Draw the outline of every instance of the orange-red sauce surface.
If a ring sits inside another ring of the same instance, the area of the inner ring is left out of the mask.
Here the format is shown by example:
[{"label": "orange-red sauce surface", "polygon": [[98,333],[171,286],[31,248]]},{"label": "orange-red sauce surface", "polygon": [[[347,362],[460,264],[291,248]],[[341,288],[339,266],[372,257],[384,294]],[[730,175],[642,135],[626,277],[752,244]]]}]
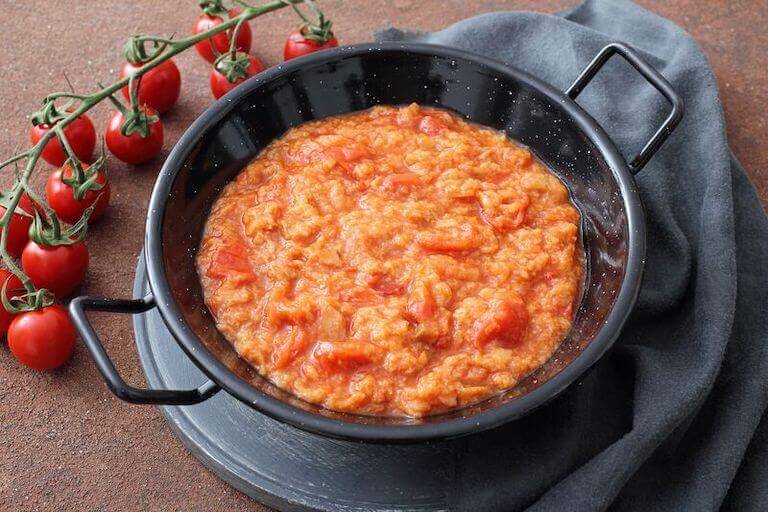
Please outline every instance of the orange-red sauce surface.
[{"label": "orange-red sauce surface", "polygon": [[452,113],[413,105],[406,107],[385,107],[303,124],[272,143],[221,194],[210,213],[197,261],[207,305],[217,320],[218,327],[242,357],[280,387],[304,399],[335,410],[369,415],[422,416],[475,403],[510,387],[547,360],[569,329],[582,278],[582,255],[578,238],[579,214],[562,182],[528,152],[500,133],[468,123]]}]

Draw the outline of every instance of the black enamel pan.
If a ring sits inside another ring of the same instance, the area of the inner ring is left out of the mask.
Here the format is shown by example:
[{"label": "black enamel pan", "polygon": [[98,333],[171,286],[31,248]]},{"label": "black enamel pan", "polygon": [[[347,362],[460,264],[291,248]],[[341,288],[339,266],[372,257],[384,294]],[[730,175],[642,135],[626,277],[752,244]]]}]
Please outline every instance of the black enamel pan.
[{"label": "black enamel pan", "polygon": [[[623,44],[612,44],[603,49],[567,91],[560,91],[530,75],[490,59],[451,48],[418,44],[366,44],[319,52],[269,69],[224,96],[197,119],[176,144],[159,174],[150,201],[146,227],[145,252],[151,294],[141,299],[123,300],[77,297],[70,305],[71,316],[110,389],[125,401],[143,404],[189,405],[203,401],[222,389],[249,406],[280,421],[326,436],[373,442],[413,442],[448,438],[477,432],[517,419],[556,396],[595,363],[615,341],[636,300],[643,271],[645,248],[644,214],[633,177],[648,161],[680,121],[684,105],[666,80]],[[421,420],[373,418],[332,412],[300,400],[276,388],[242,360],[220,334],[204,304],[194,260],[206,217],[221,188],[268,144],[290,128],[307,121],[364,109],[380,104],[407,104],[412,102],[451,109],[477,123],[498,129],[531,148],[568,186],[583,218],[583,242],[587,254],[584,292],[570,333],[549,361],[517,387],[471,407]],[[84,314],[88,310],[137,314],[157,307],[173,338],[211,380],[192,390],[138,389],[124,383]],[[624,58],[672,105],[668,117],[637,157],[626,163],[609,136],[574,100],[613,54]]]}]

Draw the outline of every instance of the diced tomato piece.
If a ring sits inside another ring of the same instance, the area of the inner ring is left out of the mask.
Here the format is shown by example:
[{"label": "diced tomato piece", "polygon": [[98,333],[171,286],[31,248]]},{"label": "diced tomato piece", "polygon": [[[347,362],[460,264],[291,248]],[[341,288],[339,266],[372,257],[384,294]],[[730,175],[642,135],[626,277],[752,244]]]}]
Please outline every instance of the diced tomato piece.
[{"label": "diced tomato piece", "polygon": [[376,300],[377,296],[374,290],[370,288],[362,286],[356,286],[354,287],[340,292],[339,296],[342,301],[360,305],[370,303]]},{"label": "diced tomato piece", "polygon": [[429,115],[424,115],[421,119],[418,125],[418,129],[423,133],[429,135],[437,135],[441,131],[447,127],[446,123],[438,117]]},{"label": "diced tomato piece", "polygon": [[382,182],[382,188],[390,190],[397,190],[406,187],[422,185],[422,181],[420,176],[414,173],[407,172],[405,173],[401,173],[391,174],[385,177]]},{"label": "diced tomato piece", "polygon": [[354,161],[370,156],[370,153],[366,147],[355,145],[357,146],[347,146],[342,148],[342,153],[346,161]]},{"label": "diced tomato piece", "polygon": [[392,278],[385,275],[381,275],[371,286],[379,293],[383,295],[398,295],[402,294],[405,287]]},{"label": "diced tomato piece", "polygon": [[290,333],[276,349],[273,354],[273,363],[276,369],[280,369],[284,368],[294,361],[299,354],[305,350],[310,343],[311,339],[307,330],[299,326],[293,326]]},{"label": "diced tomato piece", "polygon": [[466,225],[453,231],[443,230],[431,230],[418,233],[415,238],[417,244],[425,250],[436,252],[458,252],[474,250],[480,246],[482,242],[476,228],[470,225]]},{"label": "diced tomato piece", "polygon": [[431,318],[435,312],[435,305],[434,301],[414,301],[408,303],[407,308],[408,315],[416,321],[418,322],[422,322]]},{"label": "diced tomato piece", "polygon": [[373,348],[369,343],[353,342],[318,342],[313,351],[313,357],[321,368],[329,372],[344,371],[351,371],[372,362],[372,356]]},{"label": "diced tomato piece", "polygon": [[432,318],[435,314],[437,310],[437,305],[430,289],[425,283],[419,281],[413,285],[410,295],[406,304],[406,317],[416,323],[423,322]]},{"label": "diced tomato piece", "polygon": [[351,172],[354,166],[353,163],[363,158],[369,157],[370,153],[367,148],[359,145],[341,146],[340,147],[336,146],[329,147],[325,149],[325,154],[332,159],[347,172]]},{"label": "diced tomato piece", "polygon": [[248,260],[246,250],[243,245],[232,245],[220,248],[206,271],[206,277],[217,279],[222,279],[228,276],[233,272],[237,272],[247,274],[252,274],[252,269]]},{"label": "diced tomato piece", "polygon": [[404,289],[404,285],[400,284],[395,278],[384,273],[378,273],[378,272],[371,274],[364,272],[358,273],[358,282],[362,282],[375,292],[382,295],[398,295],[403,293]]},{"label": "diced tomato piece", "polygon": [[489,342],[495,339],[499,340],[503,346],[512,346],[522,341],[528,324],[528,313],[525,305],[520,297],[516,295],[511,295],[503,299],[493,299],[489,301],[488,308],[474,323],[473,327],[474,343],[478,348],[482,348]]}]

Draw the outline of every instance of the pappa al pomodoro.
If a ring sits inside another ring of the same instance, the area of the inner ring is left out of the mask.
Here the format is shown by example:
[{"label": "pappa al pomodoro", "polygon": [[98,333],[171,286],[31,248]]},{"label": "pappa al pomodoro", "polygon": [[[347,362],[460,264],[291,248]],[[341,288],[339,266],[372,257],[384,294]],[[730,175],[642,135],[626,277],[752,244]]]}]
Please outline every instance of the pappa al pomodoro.
[{"label": "pappa al pomodoro", "polygon": [[416,105],[386,106],[302,124],[269,145],[223,191],[212,208],[196,260],[206,302],[218,328],[242,358],[279,387],[303,399],[337,411],[378,416],[421,417],[473,404],[511,387],[548,360],[570,328],[583,277],[583,255],[579,239],[580,216],[564,184],[526,149],[502,133],[470,123],[450,112]]}]

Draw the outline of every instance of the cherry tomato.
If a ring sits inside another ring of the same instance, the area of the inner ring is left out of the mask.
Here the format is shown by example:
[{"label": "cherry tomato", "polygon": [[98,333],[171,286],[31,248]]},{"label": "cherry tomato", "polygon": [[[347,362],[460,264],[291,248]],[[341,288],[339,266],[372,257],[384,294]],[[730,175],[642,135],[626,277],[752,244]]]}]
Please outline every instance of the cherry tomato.
[{"label": "cherry tomato", "polygon": [[[216,69],[212,67],[210,74],[210,85],[213,96],[218,99],[235,87],[246,80],[246,78],[242,78],[233,83],[228,81],[227,77]],[[264,68],[258,58],[249,54],[248,57],[250,64],[246,71],[247,71],[249,77],[253,76],[264,70]],[[240,51],[238,54],[241,55]]]},{"label": "cherry tomato", "polygon": [[22,252],[21,261],[23,270],[29,277],[37,288],[44,288],[49,290],[57,297],[62,298],[71,294],[83,281],[87,271],[89,260],[89,252],[85,243],[81,242],[68,245],[50,246],[42,246],[31,240]]},{"label": "cherry tomato", "polygon": [[[94,126],[88,115],[83,114],[62,129],[72,150],[80,161],[91,161],[96,143],[96,134]],[[46,144],[41,153],[42,158],[50,164],[59,167],[63,165],[66,160],[66,155],[57,137],[53,136]],[[30,137],[32,144],[37,144],[44,135],[51,130],[52,126],[45,124],[40,124],[31,128]]]},{"label": "cherry tomato", "polygon": [[[11,256],[18,258],[21,254],[29,239],[29,229],[32,223],[32,218],[23,215],[19,213],[14,213],[11,218],[8,229],[8,234],[6,242],[6,249]],[[28,213],[32,214],[35,209],[31,200],[25,192],[19,202],[16,212],[20,209]],[[5,207],[0,206],[0,218],[7,211]]]},{"label": "cherry tomato", "polygon": [[338,47],[338,42],[337,37],[332,37],[323,44],[308,38],[303,34],[302,30],[297,28],[288,35],[284,50],[284,60],[288,60],[324,49]]},{"label": "cherry tomato", "polygon": [[[105,137],[106,144],[112,154],[122,161],[134,165],[142,164],[154,158],[160,153],[163,143],[163,126],[161,120],[151,123],[149,133],[145,139],[140,133],[135,132],[128,136],[124,136],[121,132],[121,127],[126,117],[120,112],[116,112],[109,121]],[[154,115],[154,110],[144,107],[149,115]]]},{"label": "cherry tomato", "polygon": [[[62,178],[71,178],[72,170],[68,164],[54,171],[50,174],[45,187],[48,204],[60,219],[70,224],[76,223],[87,209],[98,200],[88,222],[95,222],[102,217],[110,199],[110,186],[103,171],[97,171],[96,183],[102,185],[102,189],[96,190],[92,189],[87,191],[81,200],[75,199],[73,189],[62,180]],[[83,164],[84,170],[89,168],[88,164]]]},{"label": "cherry tomato", "polygon": [[[210,62],[214,62],[219,55],[225,53],[230,49],[232,29],[216,34],[209,39],[200,42],[195,45],[197,52],[205,59]],[[252,40],[252,33],[250,27],[247,22],[242,24],[237,34],[236,41],[236,50],[246,52],[250,51]],[[220,24],[224,21],[221,17],[215,16],[212,17],[205,14],[198,18],[193,28],[193,33],[196,34],[206,31]],[[240,14],[239,9],[231,9],[229,13],[230,18],[234,17]]]},{"label": "cherry tomato", "polygon": [[41,309],[22,313],[13,320],[8,330],[8,342],[10,350],[17,359],[26,366],[40,371],[53,369],[62,366],[72,355],[76,338],[76,331],[65,309],[57,305],[53,305]]},{"label": "cherry tomato", "polygon": [[[177,101],[181,90],[181,76],[178,68],[171,58],[146,73],[142,76],[139,91],[139,103],[150,107],[159,113],[163,113],[171,109]],[[130,75],[142,66],[126,62],[121,69],[118,76],[118,80]],[[121,91],[126,99],[130,100],[130,94],[127,84]]]},{"label": "cherry tomato", "polygon": [[[25,289],[21,281],[13,274],[8,270],[0,268],[0,291],[4,285],[6,288],[6,297],[10,299],[12,297],[22,295],[25,293]],[[4,336],[7,332],[10,324],[16,315],[9,312],[0,304],[0,336]]]}]

